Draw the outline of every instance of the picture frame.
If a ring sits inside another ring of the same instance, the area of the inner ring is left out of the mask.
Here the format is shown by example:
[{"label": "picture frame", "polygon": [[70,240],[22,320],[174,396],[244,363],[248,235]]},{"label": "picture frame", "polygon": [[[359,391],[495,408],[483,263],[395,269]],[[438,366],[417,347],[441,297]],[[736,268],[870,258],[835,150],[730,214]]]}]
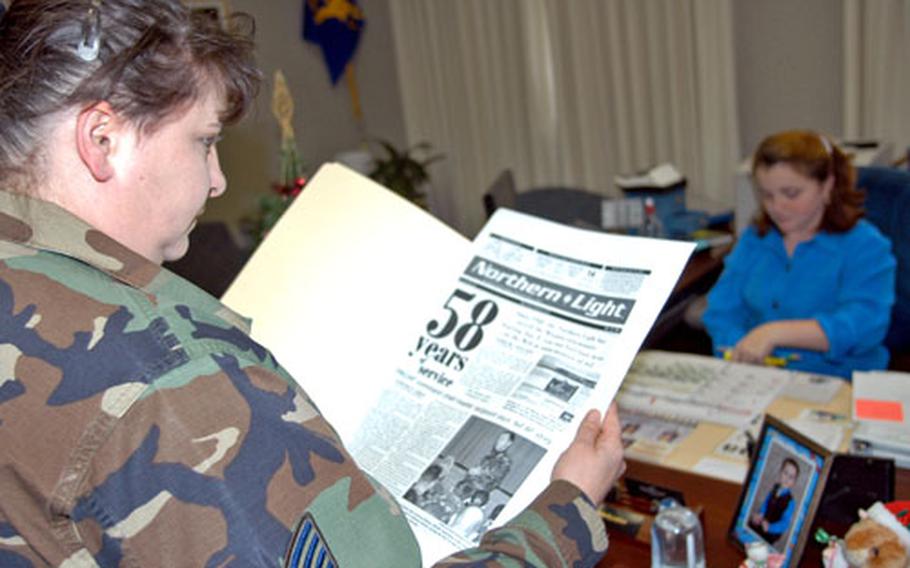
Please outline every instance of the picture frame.
[{"label": "picture frame", "polygon": [[186,3],[192,12],[207,15],[213,19],[217,20],[222,29],[227,29],[227,22],[231,11],[227,0],[186,0]]},{"label": "picture frame", "polygon": [[766,415],[727,536],[744,551],[747,544],[763,540],[774,552],[784,554],[782,568],[795,567],[800,560],[831,469],[834,453],[772,416]]}]

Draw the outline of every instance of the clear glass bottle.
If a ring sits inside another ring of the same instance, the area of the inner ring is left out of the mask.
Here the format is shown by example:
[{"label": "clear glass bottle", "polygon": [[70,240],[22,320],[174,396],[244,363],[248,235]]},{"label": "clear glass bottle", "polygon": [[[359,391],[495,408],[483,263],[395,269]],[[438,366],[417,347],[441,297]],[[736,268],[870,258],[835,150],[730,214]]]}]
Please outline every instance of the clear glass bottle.
[{"label": "clear glass bottle", "polygon": [[706,568],[702,528],[696,514],[690,509],[680,505],[673,499],[665,499],[661,502],[651,530],[652,568]]},{"label": "clear glass bottle", "polygon": [[663,236],[663,227],[660,219],[657,214],[656,205],[652,197],[646,197],[644,201],[644,217],[641,234],[647,237],[659,237]]}]

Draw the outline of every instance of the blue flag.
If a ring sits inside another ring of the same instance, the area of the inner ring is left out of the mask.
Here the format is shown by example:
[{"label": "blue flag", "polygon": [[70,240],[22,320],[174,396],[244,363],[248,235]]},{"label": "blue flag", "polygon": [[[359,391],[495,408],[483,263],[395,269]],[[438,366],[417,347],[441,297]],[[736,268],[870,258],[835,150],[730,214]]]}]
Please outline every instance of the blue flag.
[{"label": "blue flag", "polygon": [[365,22],[363,13],[356,0],[304,0],[303,38],[320,46],[333,84],[337,83],[354,54]]}]

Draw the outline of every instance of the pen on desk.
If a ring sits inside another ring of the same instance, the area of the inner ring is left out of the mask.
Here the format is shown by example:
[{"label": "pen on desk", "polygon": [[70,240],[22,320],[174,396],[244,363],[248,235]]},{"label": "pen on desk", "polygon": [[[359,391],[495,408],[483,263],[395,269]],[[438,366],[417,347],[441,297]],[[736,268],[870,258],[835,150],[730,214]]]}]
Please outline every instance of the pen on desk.
[{"label": "pen on desk", "polygon": [[[784,367],[791,361],[799,360],[799,354],[791,353],[784,357],[776,356],[767,356],[763,359],[763,363],[769,366]],[[723,349],[723,359],[728,361],[732,359],[732,349],[728,348]]]},{"label": "pen on desk", "polygon": [[628,520],[624,518],[601,509],[597,512],[599,512],[600,516],[610,522],[620,526],[628,524]]}]

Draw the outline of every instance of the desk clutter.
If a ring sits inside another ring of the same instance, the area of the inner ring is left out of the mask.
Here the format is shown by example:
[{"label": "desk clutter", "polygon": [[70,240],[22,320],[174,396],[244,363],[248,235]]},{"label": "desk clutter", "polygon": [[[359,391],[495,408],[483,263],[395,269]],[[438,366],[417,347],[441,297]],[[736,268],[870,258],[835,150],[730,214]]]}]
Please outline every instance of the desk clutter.
[{"label": "desk clutter", "polygon": [[852,410],[856,426],[852,438],[851,451],[856,454],[893,459],[897,466],[910,469],[910,417],[907,413],[910,402],[910,374],[890,371],[855,372],[853,378],[853,393]]},{"label": "desk clutter", "polygon": [[661,164],[642,173],[630,176],[617,176],[614,181],[624,197],[612,198],[586,189],[567,187],[539,187],[518,191],[511,169],[504,169],[489,186],[483,197],[483,206],[488,217],[499,207],[506,207],[554,221],[581,227],[637,235],[696,241],[698,249],[729,243],[734,239],[729,230],[733,219],[733,208],[710,206],[704,209],[688,208],[686,192],[687,179],[671,164]]},{"label": "desk clutter", "polygon": [[[847,415],[826,410],[845,384],[840,379],[773,367],[765,367],[735,363],[708,356],[658,351],[643,351],[636,358],[617,395],[623,429],[623,438],[629,455],[648,461],[668,461],[704,474],[736,482],[743,482],[748,464],[748,441],[757,439],[764,414],[776,399],[785,397],[801,408],[788,421],[833,450],[841,446],[849,421]],[[718,439],[698,435],[698,426],[703,423],[716,425],[715,430],[723,429],[726,435]]]},{"label": "desk clutter", "polygon": [[681,493],[649,484],[641,484],[632,479],[621,479],[600,509],[600,513],[611,535],[637,543],[640,548],[649,550],[652,566],[660,568],[672,566],[702,568],[706,566],[703,528],[704,522],[704,510],[699,506],[691,507],[687,506]]},{"label": "desk clutter", "polygon": [[[604,229],[621,231],[631,234],[641,234],[646,236],[694,240],[701,238],[694,235],[697,231],[705,231],[714,226],[731,224],[733,209],[713,212],[688,208],[686,196],[687,179],[671,163],[661,163],[643,172],[628,176],[615,176],[614,181],[625,197],[619,199],[603,199],[601,206],[601,225]],[[732,241],[732,235],[728,235],[727,243]],[[708,236],[718,237],[719,233]]]},{"label": "desk clutter", "polygon": [[[910,434],[905,407],[910,401],[910,374],[892,372],[854,373],[853,385],[838,378],[795,371],[782,367],[763,367],[734,363],[713,357],[661,351],[642,351],[635,359],[616,398],[619,407],[623,441],[630,467],[622,483],[605,505],[603,516],[618,540],[644,551],[650,547],[650,531],[658,501],[668,496],[700,512],[705,531],[707,565],[735,565],[744,560],[750,542],[766,543],[770,555],[780,555],[784,566],[820,566],[824,546],[811,538],[819,527],[840,539],[857,519],[857,510],[895,499],[895,470],[910,459]],[[906,448],[894,442],[908,441]]]}]

